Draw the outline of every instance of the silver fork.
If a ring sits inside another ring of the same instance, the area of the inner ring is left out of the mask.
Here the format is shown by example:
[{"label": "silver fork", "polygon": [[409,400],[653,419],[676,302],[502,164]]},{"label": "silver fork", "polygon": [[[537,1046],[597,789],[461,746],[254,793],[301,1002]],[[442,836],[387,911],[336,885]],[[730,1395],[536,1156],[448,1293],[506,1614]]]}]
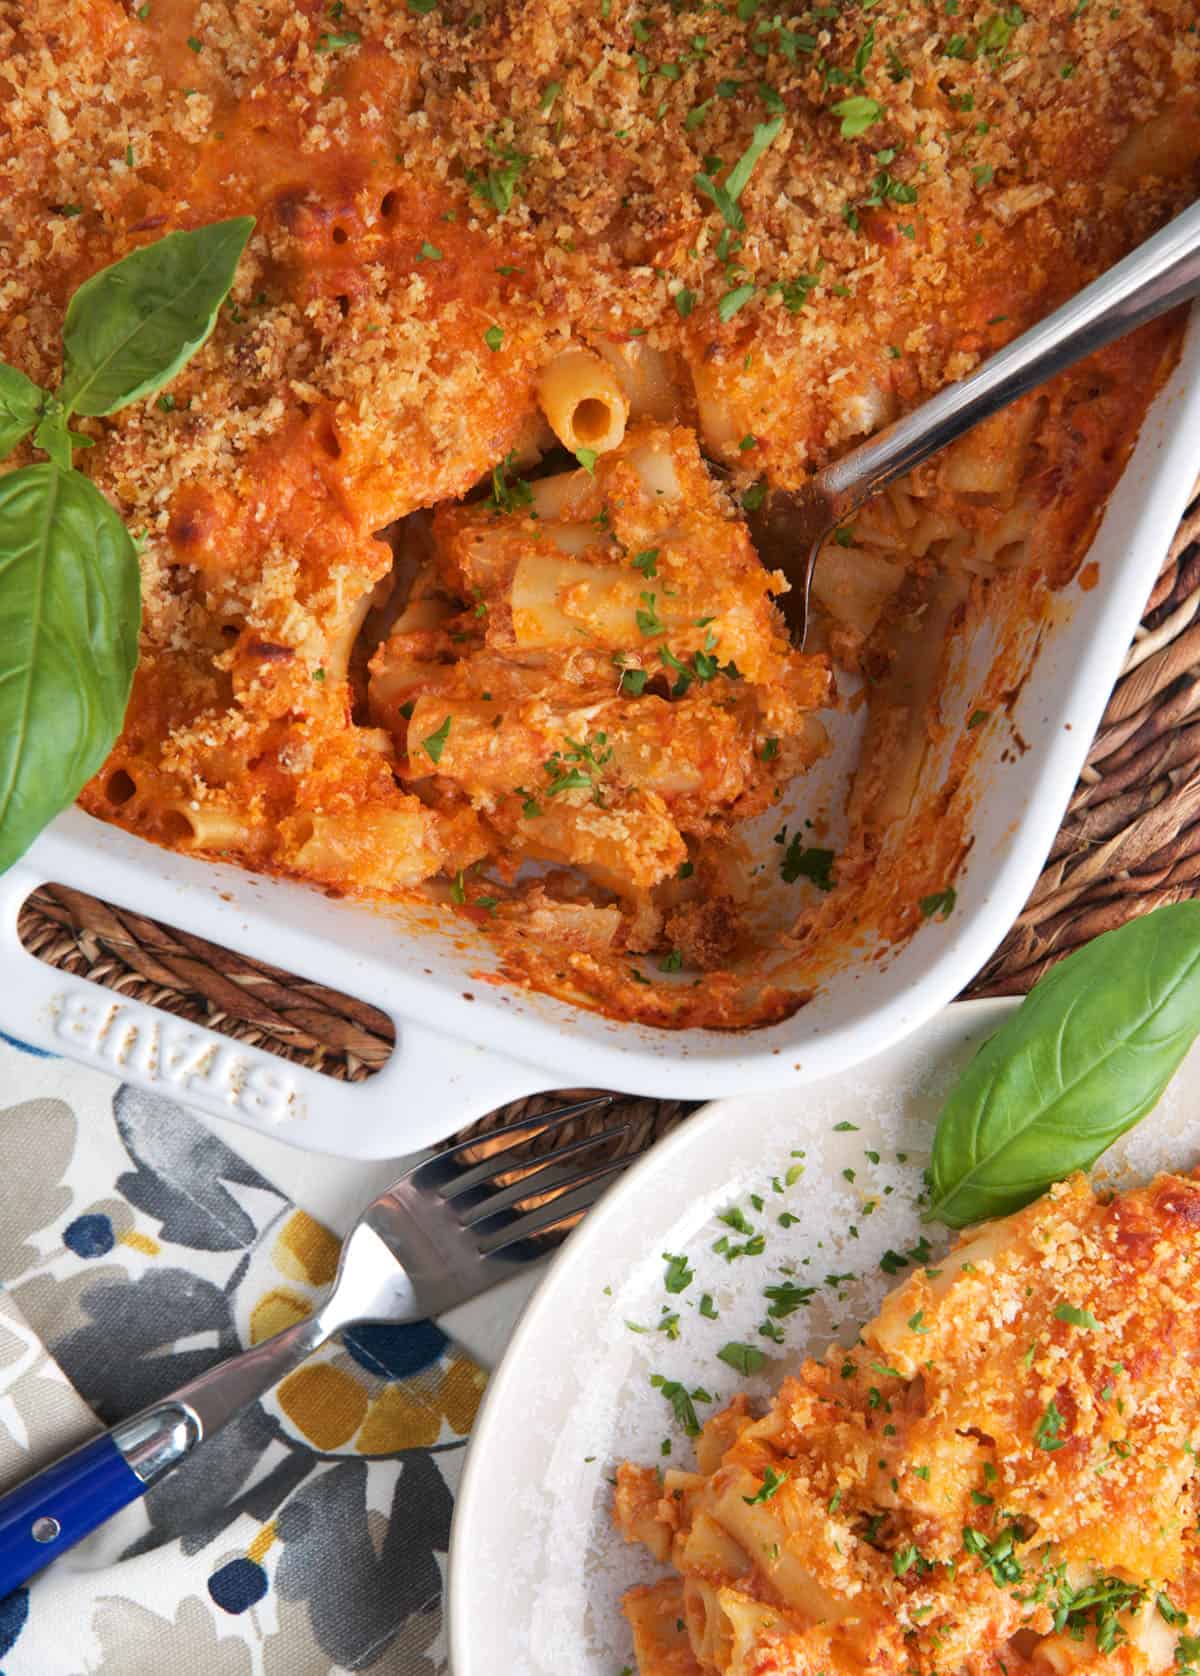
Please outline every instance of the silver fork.
[{"label": "silver fork", "polygon": [[337,1274],[325,1300],[311,1316],[212,1368],[0,1497],[0,1597],[6,1594],[156,1484],[337,1332],[367,1322],[407,1323],[439,1315],[499,1283],[556,1248],[608,1184],[647,1144],[619,1151],[634,1129],[631,1120],[619,1121],[596,1134],[555,1142],[566,1123],[612,1102],[609,1094],[573,1102],[450,1147],[420,1155],[392,1185],[368,1205],[343,1243]]},{"label": "silver fork", "polygon": [[796,491],[773,490],[748,518],[751,536],[764,566],[783,571],[791,587],[778,601],[795,644],[802,648],[808,625],[810,588],[816,561],[825,539],[869,498],[1006,406],[1067,367],[1146,322],[1200,294],[1200,203],[1194,205],[1045,319],[1016,338],[973,371],[877,434],[820,469]]}]

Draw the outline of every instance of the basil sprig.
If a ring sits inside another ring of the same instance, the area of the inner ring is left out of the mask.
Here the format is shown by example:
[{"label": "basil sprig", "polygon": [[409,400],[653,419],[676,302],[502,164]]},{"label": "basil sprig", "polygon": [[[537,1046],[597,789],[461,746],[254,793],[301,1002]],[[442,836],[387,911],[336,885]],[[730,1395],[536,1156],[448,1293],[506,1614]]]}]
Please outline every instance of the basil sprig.
[{"label": "basil sprig", "polygon": [[1200,1029],[1200,902],[1164,906],[1099,937],[1069,956],[1041,980],[966,1068],[939,1115],[930,1170],[930,1216],[957,1228],[1016,1210],[1073,1171],[1090,1167],[1104,1150],[1153,1108]]},{"label": "basil sprig", "polygon": [[243,217],[164,237],[94,275],[71,298],[64,324],[64,373],[58,392],[44,391],[15,369],[0,363],[0,458],[30,434],[50,460],[0,475],[0,872],[10,866],[104,762],[120,730],[136,663],[140,617],[140,581],[135,544],[109,500],[71,464],[72,449],[92,442],[69,431],[70,414],[106,415],[163,387],[208,338],[255,221]]},{"label": "basil sprig", "polygon": [[41,414],[44,394],[40,388],[19,371],[0,362],[0,456],[8,453],[33,429]]}]

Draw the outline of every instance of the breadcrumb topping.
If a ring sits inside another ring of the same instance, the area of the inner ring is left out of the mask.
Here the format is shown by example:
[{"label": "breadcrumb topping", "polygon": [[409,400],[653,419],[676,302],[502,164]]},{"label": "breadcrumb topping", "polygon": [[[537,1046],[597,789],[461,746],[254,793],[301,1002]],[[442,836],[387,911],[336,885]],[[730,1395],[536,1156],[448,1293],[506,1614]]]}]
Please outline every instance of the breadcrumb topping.
[{"label": "breadcrumb topping", "polygon": [[[420,510],[467,495],[501,460],[538,456],[538,370],[568,342],[626,355],[653,349],[672,370],[673,416],[697,427],[739,499],[787,483],[972,366],[1146,236],[1194,195],[1200,143],[1197,27],[1193,0],[813,0],[535,0],[27,0],[0,5],[0,356],[39,382],[55,382],[63,316],[73,289],[103,265],[168,232],[250,212],[257,225],[211,340],[165,391],[108,419],[79,421],[97,445],[78,458],[139,537],[145,607],[142,654],[124,736],[84,805],[147,835],[363,893],[405,890],[433,871],[452,876],[490,852],[479,814],[409,782],[394,740],[368,716],[356,635],[385,606],[394,554],[383,532]],[[397,819],[413,844],[411,865],[382,861],[366,817]],[[698,922],[687,938],[702,966],[737,939]],[[1092,462],[1116,456],[1098,424],[1075,448]],[[851,663],[870,653],[843,632]]]}]

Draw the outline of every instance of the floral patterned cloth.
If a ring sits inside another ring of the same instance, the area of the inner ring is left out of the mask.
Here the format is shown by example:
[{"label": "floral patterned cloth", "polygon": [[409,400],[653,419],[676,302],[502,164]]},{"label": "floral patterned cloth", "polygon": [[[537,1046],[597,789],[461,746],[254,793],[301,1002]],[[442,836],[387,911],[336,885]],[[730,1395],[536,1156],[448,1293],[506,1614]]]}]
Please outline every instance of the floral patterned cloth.
[{"label": "floral patterned cloth", "polygon": [[[396,1676],[434,1676],[448,1669],[441,1601],[453,1492],[485,1376],[429,1323],[363,1329],[325,1348],[161,1485],[0,1605],[0,1676],[333,1676],[362,1670]],[[337,1266],[338,1241],[184,1107],[0,1041],[0,1490],[90,1435],[167,1393],[214,1362],[305,1315]]]}]

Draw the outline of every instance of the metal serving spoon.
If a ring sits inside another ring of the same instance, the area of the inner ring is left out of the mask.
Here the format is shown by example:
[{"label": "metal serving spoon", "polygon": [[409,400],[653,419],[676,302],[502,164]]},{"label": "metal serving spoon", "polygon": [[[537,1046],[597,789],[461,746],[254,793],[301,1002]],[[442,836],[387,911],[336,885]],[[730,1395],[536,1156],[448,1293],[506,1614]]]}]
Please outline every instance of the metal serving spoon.
[{"label": "metal serving spoon", "polygon": [[1159,315],[1200,295],[1200,203],[1196,203],[1068,302],[992,356],[967,377],[946,387],[930,400],[814,474],[798,491],[773,490],[748,520],[752,539],[766,568],[782,570],[792,587],[779,601],[795,644],[802,647],[808,627],[810,589],[816,560],[825,538],[867,499],[1006,406],[1072,364]]}]

